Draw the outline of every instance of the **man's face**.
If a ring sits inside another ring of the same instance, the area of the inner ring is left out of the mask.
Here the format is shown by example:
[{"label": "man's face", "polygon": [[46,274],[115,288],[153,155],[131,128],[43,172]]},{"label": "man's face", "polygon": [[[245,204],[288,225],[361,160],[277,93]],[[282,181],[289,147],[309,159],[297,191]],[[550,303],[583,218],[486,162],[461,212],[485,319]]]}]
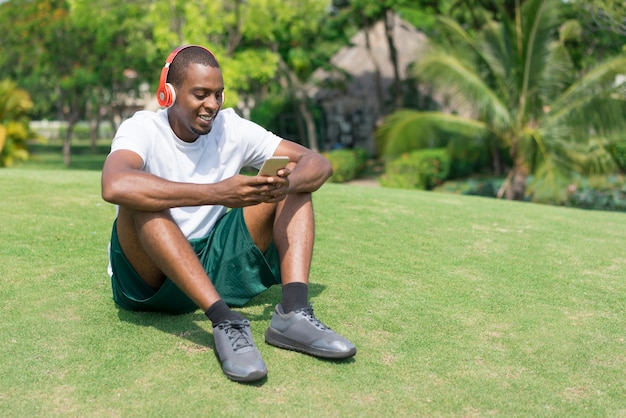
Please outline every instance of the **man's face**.
[{"label": "man's face", "polygon": [[176,90],[176,100],[173,106],[169,109],[168,114],[170,124],[175,133],[181,140],[189,142],[195,141],[199,136],[209,133],[223,103],[224,84],[221,69],[199,64],[191,64],[187,70],[187,76]]}]

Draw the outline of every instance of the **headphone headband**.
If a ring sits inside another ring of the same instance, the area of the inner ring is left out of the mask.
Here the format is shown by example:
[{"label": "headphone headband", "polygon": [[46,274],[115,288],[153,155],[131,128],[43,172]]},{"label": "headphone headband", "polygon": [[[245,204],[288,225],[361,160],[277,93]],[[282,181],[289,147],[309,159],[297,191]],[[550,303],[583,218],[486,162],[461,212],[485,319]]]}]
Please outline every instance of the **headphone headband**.
[{"label": "headphone headband", "polygon": [[214,54],[209,50],[203,46],[190,44],[181,46],[173,50],[166,59],[164,67],[162,69],[159,82],[159,86],[157,90],[157,100],[159,105],[163,107],[169,107],[173,105],[176,97],[175,91],[172,85],[166,82],[170,66],[173,61],[179,52],[186,48],[195,47],[201,48],[208,53],[215,59]]}]

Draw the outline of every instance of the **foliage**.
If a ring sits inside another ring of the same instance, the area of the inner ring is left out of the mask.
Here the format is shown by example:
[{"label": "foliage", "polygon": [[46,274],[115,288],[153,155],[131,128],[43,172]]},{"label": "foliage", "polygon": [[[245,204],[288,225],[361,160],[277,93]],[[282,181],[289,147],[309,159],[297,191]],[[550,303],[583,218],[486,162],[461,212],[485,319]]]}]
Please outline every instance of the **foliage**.
[{"label": "foliage", "polygon": [[445,148],[435,148],[413,151],[403,155],[399,158],[387,162],[385,166],[385,171],[380,180],[381,185],[386,187],[430,190],[440,184],[449,177],[450,169],[450,158]]},{"label": "foliage", "polygon": [[612,144],[610,151],[613,157],[616,163],[622,171],[626,172],[626,141],[617,141]]},{"label": "foliage", "polygon": [[[496,2],[488,0],[333,0],[197,0],[193,1],[111,0],[95,4],[90,0],[0,0],[0,74],[17,81],[29,93],[34,105],[30,112],[33,118],[64,119],[68,123],[68,138],[73,135],[72,123],[78,119],[91,121],[92,137],[102,119],[116,124],[134,110],[129,104],[146,93],[155,90],[163,60],[173,48],[186,43],[199,43],[214,50],[223,66],[227,90],[227,106],[235,106],[242,102],[258,104],[275,96],[289,95],[292,102],[302,107],[286,110],[296,116],[299,125],[307,124],[307,135],[314,135],[312,117],[303,113],[310,108],[305,89],[306,81],[318,67],[330,67],[330,57],[359,30],[394,12],[439,40],[449,39],[442,29],[434,24],[436,14],[443,14],[456,21],[472,35],[492,19],[499,22],[512,17],[514,1]],[[612,1],[594,0],[590,2],[563,2],[568,17],[580,20],[579,37],[569,36],[564,44],[579,70],[587,70],[589,64],[613,55],[623,46],[623,34],[618,31],[624,7]],[[610,18],[610,24],[600,26],[603,18]],[[413,97],[409,92],[404,103]]]},{"label": "foliage", "polygon": [[482,171],[486,171],[490,168],[491,164],[488,147],[484,143],[476,142],[465,143],[459,144],[458,142],[463,140],[463,138],[454,137],[449,139],[446,148],[451,161],[449,178],[458,178],[470,176],[471,174],[478,173]]},{"label": "foliage", "polygon": [[438,192],[458,194],[493,198],[497,197],[497,193],[504,180],[503,178],[493,177],[472,177],[462,180],[454,180],[446,181],[439,186],[435,187],[433,191]]},{"label": "foliage", "polygon": [[30,157],[26,145],[26,141],[34,136],[29,127],[28,111],[34,106],[28,94],[25,90],[18,88],[15,82],[8,80],[2,80],[0,83],[0,167],[10,166],[16,161],[25,161]]},{"label": "foliage", "polygon": [[364,172],[367,159],[367,150],[356,148],[358,149],[338,149],[323,153],[323,154],[330,162],[333,168],[334,173],[329,181],[333,183],[343,183],[354,179]]},{"label": "foliage", "polygon": [[[571,172],[610,172],[615,166],[607,151],[615,134],[626,127],[626,98],[615,80],[626,68],[626,54],[611,58],[578,76],[563,43],[558,37],[560,0],[529,0],[515,10],[515,19],[505,18],[502,22],[490,21],[474,36],[450,19],[442,18],[441,22],[448,32],[447,49],[435,47],[416,65],[416,75],[420,81],[430,83],[440,95],[446,98],[457,114],[447,115],[437,112],[399,111],[388,118],[377,134],[387,141],[386,155],[397,155],[398,151],[421,146],[435,132],[450,132],[465,136],[467,144],[482,138],[491,149],[507,149],[513,165],[500,192],[510,199],[523,199],[527,192],[535,201],[563,203],[565,186]],[[526,179],[530,173],[535,180],[526,191]]]},{"label": "foliage", "polygon": [[269,97],[265,100],[257,104],[250,112],[250,119],[256,123],[257,123],[269,130],[278,134],[278,130],[275,125],[275,121],[278,116],[284,113],[289,105],[288,98],[284,96],[280,96],[276,94]]},{"label": "foliage", "polygon": [[622,186],[615,188],[600,189],[590,188],[578,190],[570,195],[566,202],[566,206],[569,206],[584,209],[611,211],[617,211],[626,212],[626,185],[622,185]]},{"label": "foliage", "polygon": [[574,207],[583,209],[626,212],[626,179],[622,176],[591,176],[589,177],[577,177],[568,187],[568,197],[565,203],[566,206]]}]

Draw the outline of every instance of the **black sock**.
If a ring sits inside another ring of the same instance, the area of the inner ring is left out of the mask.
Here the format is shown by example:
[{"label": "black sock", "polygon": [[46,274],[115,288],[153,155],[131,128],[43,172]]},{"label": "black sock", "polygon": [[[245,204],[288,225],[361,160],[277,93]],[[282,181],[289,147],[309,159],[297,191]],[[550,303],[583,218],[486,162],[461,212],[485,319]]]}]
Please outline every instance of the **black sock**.
[{"label": "black sock", "polygon": [[227,320],[236,321],[240,321],[244,319],[239,313],[231,310],[224,301],[220,299],[209,307],[205,313],[205,315],[211,320],[213,328],[218,325],[218,324]]},{"label": "black sock", "polygon": [[291,282],[282,287],[282,303],[283,311],[286,313],[300,309],[308,306],[308,286],[306,283],[296,282]]}]

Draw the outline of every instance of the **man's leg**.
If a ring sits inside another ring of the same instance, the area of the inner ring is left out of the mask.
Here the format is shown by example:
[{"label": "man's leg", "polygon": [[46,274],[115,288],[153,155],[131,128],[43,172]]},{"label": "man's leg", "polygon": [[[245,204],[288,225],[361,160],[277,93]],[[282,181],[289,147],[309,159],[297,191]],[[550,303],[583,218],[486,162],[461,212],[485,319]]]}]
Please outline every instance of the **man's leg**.
[{"label": "man's leg", "polygon": [[334,358],[345,358],[353,356],[356,352],[354,345],[348,340],[334,332],[315,317],[312,308],[308,303],[308,283],[314,243],[314,217],[311,193],[289,195],[276,205],[260,205],[244,208],[244,219],[255,244],[264,252],[273,239],[279,254],[283,295],[282,301],[276,308],[269,328],[266,333],[266,341],[273,345],[303,352],[319,357]]},{"label": "man's leg", "polygon": [[283,285],[294,282],[308,283],[310,269],[313,250],[314,236],[314,221],[311,194],[307,193],[289,195],[282,201],[277,204],[262,204],[244,208],[244,219],[253,241],[261,251],[265,252],[273,240],[280,257],[280,266]]},{"label": "man's leg", "polygon": [[173,282],[204,311],[212,322],[216,350],[221,362],[224,373],[231,379],[239,381],[252,381],[265,377],[267,373],[266,367],[252,340],[249,324],[240,314],[230,310],[222,300],[206,273],[195,252],[168,212],[132,212],[124,208],[120,208],[117,221],[117,234],[123,252],[133,267],[146,283],[155,290],[160,288],[168,277]]},{"label": "man's leg", "polygon": [[156,290],[160,288],[168,277],[204,311],[220,299],[219,295],[209,279],[190,244],[167,212],[132,212],[124,208],[120,208],[117,221],[117,232],[120,245],[126,257],[143,280],[151,287]]}]

